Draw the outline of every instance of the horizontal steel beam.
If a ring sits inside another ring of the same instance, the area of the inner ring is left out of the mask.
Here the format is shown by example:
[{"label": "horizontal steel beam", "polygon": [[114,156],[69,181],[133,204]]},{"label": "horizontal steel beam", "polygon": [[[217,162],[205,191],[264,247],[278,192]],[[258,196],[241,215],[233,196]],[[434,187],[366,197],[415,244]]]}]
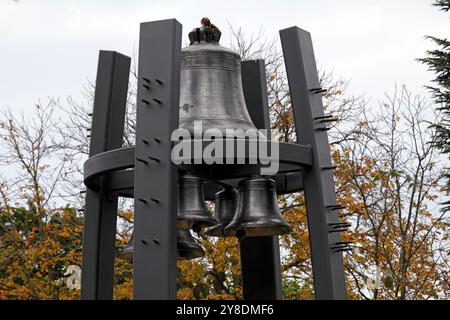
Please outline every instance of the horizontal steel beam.
[{"label": "horizontal steel beam", "polygon": [[[86,185],[95,188],[97,178],[108,173],[134,167],[135,163],[135,147],[126,147],[101,153],[90,158],[84,163],[84,181]],[[278,142],[271,142],[276,144],[279,148],[279,160],[280,164],[279,173],[298,172],[304,167],[309,167],[312,163],[312,151],[310,147],[297,144]],[[187,170],[192,170],[204,178],[212,180],[221,180],[227,178],[232,179],[247,176],[253,174],[258,174],[262,164],[252,165],[227,165],[226,167],[222,165],[194,165],[181,165],[180,168]],[[244,158],[247,163],[251,160],[259,161],[262,159],[257,156],[249,155],[248,142],[243,142],[247,144],[246,151]],[[192,156],[178,159],[180,160],[193,163],[202,159]],[[212,142],[208,141],[201,141],[203,150]],[[151,162],[151,159],[137,157],[137,161]],[[233,140],[235,148],[240,141],[238,140]],[[224,140],[224,146],[228,143]],[[193,149],[195,142],[191,144]],[[194,155],[193,151],[190,155]],[[182,144],[187,142],[180,142]],[[207,161],[212,159],[205,159]]]},{"label": "horizontal steel beam", "polygon": [[85,185],[91,187],[95,188],[97,184],[95,181],[97,178],[108,173],[134,167],[135,165],[135,147],[127,147],[125,148],[121,148],[100,153],[92,157],[85,161],[84,166],[84,181]]}]

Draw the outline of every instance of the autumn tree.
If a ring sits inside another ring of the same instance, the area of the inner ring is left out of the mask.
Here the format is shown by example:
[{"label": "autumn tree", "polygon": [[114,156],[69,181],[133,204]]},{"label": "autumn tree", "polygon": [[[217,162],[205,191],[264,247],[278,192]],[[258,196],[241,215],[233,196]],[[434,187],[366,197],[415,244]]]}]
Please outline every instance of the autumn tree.
[{"label": "autumn tree", "polygon": [[[69,277],[68,267],[72,265],[81,266],[83,215],[82,181],[77,182],[76,174],[80,169],[80,158],[88,148],[86,142],[79,140],[81,136],[70,136],[71,145],[66,140],[73,124],[66,120],[73,116],[69,112],[61,113],[61,102],[50,98],[46,104],[38,103],[30,118],[7,109],[0,114],[0,163],[2,170],[0,185],[0,299],[78,299],[80,290],[69,288],[66,283]],[[115,297],[120,299],[130,297],[132,265],[118,255],[116,260]],[[132,219],[132,213],[122,209],[118,214],[124,224]],[[88,115],[80,114],[78,118],[70,118],[77,121],[80,128],[87,128],[83,123]],[[130,229],[120,224],[119,231],[129,235]],[[118,248],[127,242],[118,237]],[[77,148],[71,148],[76,146],[74,139],[78,144]]]},{"label": "autumn tree", "polygon": [[[437,209],[437,204],[442,194],[441,174],[443,170],[435,147],[427,142],[434,132],[427,124],[434,119],[430,104],[423,98],[411,94],[406,88],[402,87],[382,101],[375,115],[367,110],[359,123],[360,131],[357,139],[340,144],[334,148],[333,159],[338,168],[335,173],[339,203],[347,208],[343,213],[346,221],[352,223],[351,232],[347,233],[346,239],[354,242],[355,248],[352,253],[346,254],[346,267],[349,286],[355,297],[367,299],[419,299],[444,298],[449,296],[449,256],[448,217]],[[371,266],[379,270],[381,283],[375,286],[366,285],[376,276],[368,273]]]},{"label": "autumn tree", "polygon": [[56,143],[53,132],[59,125],[54,113],[56,101],[51,100],[45,104],[37,103],[33,118],[26,118],[22,115],[18,115],[9,110],[3,112],[0,119],[1,157],[2,175],[0,185],[0,299],[69,299],[78,297],[78,292],[69,290],[66,284],[67,277],[66,272],[67,266],[80,264],[82,223],[81,215],[73,208],[56,205],[58,190],[64,178],[63,173],[67,164],[64,155],[56,152]]}]

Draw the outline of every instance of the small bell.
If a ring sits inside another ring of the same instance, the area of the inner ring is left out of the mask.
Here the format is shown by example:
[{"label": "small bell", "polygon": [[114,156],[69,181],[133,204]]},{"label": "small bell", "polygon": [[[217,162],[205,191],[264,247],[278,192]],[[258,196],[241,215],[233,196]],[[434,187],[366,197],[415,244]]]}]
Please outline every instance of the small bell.
[{"label": "small bell", "polygon": [[189,260],[199,258],[205,255],[205,253],[203,249],[194,238],[189,230],[178,230],[177,246],[178,256],[178,260]]},{"label": "small bell", "polygon": [[214,216],[219,222],[217,225],[209,228],[205,231],[205,235],[216,237],[223,237],[232,236],[232,233],[225,234],[224,231],[225,227],[230,223],[234,216],[237,205],[238,198],[236,189],[232,187],[226,187],[225,189],[215,194],[215,212]]},{"label": "small bell", "polygon": [[283,218],[278,208],[276,189],[276,184],[274,180],[260,177],[253,177],[240,182],[238,188],[238,197],[239,197],[237,209],[234,217],[230,224],[225,228],[224,232],[234,234],[238,237],[246,236],[251,237],[281,235],[291,232],[292,228],[289,225]]},{"label": "small bell", "polygon": [[[194,238],[189,230],[177,230],[177,260],[188,260],[198,258],[204,256],[205,253],[203,249]],[[120,253],[124,259],[129,261],[133,261],[134,245],[134,231],[129,241],[126,246],[122,249]]]},{"label": "small bell", "polygon": [[212,217],[206,207],[203,192],[203,183],[201,179],[192,175],[184,175],[179,177],[178,190],[178,204],[177,227],[179,229],[187,230],[192,228],[195,231],[199,232],[202,228],[211,226],[217,223],[216,219]]},{"label": "small bell", "polygon": [[120,252],[121,256],[125,259],[129,261],[133,261],[132,260],[134,249],[134,245],[133,247],[134,242],[133,237],[134,239],[134,232],[133,232],[127,244]]}]

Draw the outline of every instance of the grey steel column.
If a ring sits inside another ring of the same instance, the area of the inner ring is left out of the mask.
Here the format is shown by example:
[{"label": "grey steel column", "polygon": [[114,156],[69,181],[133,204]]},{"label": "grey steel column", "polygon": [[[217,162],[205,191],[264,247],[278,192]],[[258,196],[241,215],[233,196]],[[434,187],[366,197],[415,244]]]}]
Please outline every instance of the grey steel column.
[{"label": "grey steel column", "polygon": [[317,299],[346,299],[346,292],[344,270],[342,253],[339,248],[335,249],[332,247],[341,245],[339,233],[330,233],[330,224],[339,222],[337,211],[336,198],[330,154],[320,87],[315,58],[310,34],[296,26],[280,31],[283,50],[291,94],[298,143],[308,145],[313,148],[313,168],[303,171],[304,183],[304,190],[308,219],[310,241],[311,245],[315,295]]},{"label": "grey steel column", "polygon": [[134,299],[176,299],[176,221],[177,199],[177,171],[171,160],[171,132],[178,128],[179,110],[180,64],[181,40],[182,26],[175,19],[142,23],[140,29],[137,108],[135,180],[134,185],[135,208],[134,219]]},{"label": "grey steel column", "polygon": [[[243,290],[243,296],[245,300],[275,300],[282,299],[281,274],[280,259],[279,240],[278,236],[270,237],[241,238],[240,243],[241,274]],[[270,130],[270,124],[267,93],[267,85],[264,60],[242,61],[242,79],[245,99],[248,110],[253,122],[258,129],[266,129]]]},{"label": "grey steel column", "polygon": [[[87,188],[86,193],[86,204],[84,220],[82,270],[81,299],[112,299],[113,295],[115,237],[116,229],[117,197],[108,196],[108,177],[102,177],[99,182],[99,188],[95,190]],[[122,143],[130,66],[130,58],[113,51],[100,51],[96,82],[89,155],[90,157],[103,152],[121,147]]]}]

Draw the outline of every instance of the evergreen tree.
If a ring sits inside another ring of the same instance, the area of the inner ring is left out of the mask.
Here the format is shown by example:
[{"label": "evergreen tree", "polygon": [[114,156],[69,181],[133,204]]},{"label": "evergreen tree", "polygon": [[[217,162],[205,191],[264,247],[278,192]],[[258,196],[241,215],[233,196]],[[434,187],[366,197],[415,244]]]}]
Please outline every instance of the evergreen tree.
[{"label": "evergreen tree", "polygon": [[[436,102],[440,106],[436,109],[440,112],[440,120],[437,124],[433,125],[436,131],[432,141],[440,151],[450,159],[450,40],[446,39],[441,39],[430,36],[426,36],[437,45],[437,49],[431,51],[427,51],[427,55],[425,58],[419,59],[419,61],[429,66],[429,70],[435,73],[436,77],[433,81],[436,85],[427,87],[431,91]],[[445,12],[450,12],[450,0],[436,0],[433,5]],[[450,191],[450,168],[446,170],[447,190]],[[450,211],[450,201],[445,203],[444,211]]]}]

